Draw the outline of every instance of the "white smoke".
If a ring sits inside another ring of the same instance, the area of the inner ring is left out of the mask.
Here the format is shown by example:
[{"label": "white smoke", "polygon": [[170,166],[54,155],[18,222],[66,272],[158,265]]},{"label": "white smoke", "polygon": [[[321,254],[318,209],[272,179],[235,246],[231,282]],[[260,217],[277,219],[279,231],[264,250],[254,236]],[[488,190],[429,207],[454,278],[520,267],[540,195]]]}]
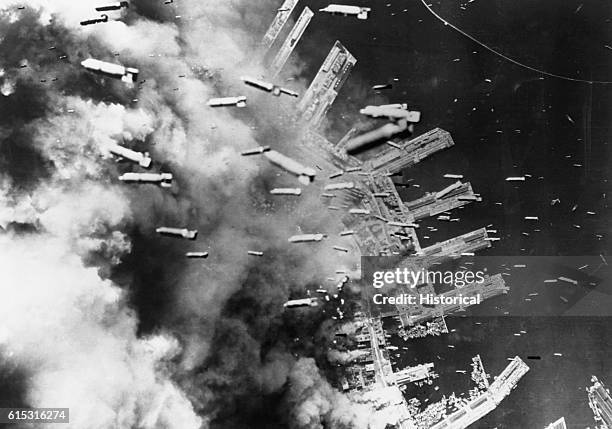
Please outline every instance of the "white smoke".
[{"label": "white smoke", "polygon": [[[297,233],[296,223],[312,217],[318,197],[305,197],[306,202],[296,217],[270,222],[268,207],[249,207],[254,181],[267,166],[260,159],[240,157],[241,150],[260,145],[252,125],[239,118],[229,109],[212,109],[205,106],[209,97],[240,94],[247,90],[237,77],[244,74],[260,77],[266,71],[253,57],[254,39],[252,29],[245,26],[244,8],[270,9],[273,2],[179,0],[172,6],[182,18],[174,22],[158,23],[134,16],[130,24],[115,22],[83,28],[78,21],[96,16],[94,9],[100,1],[36,0],[27,4],[43,11],[40,22],[45,26],[52,17],[67,27],[84,46],[93,39],[116,55],[114,62],[139,68],[141,84],[134,93],[133,109],[116,103],[97,102],[50,92],[56,111],[31,123],[33,144],[53,166],[52,176],[26,194],[16,195],[7,179],[0,188],[0,226],[16,222],[35,224],[38,233],[22,237],[9,234],[0,237],[0,288],[6,298],[0,308],[7,316],[2,332],[3,353],[26,368],[32,374],[29,400],[33,406],[71,407],[71,426],[77,428],[196,428],[203,424],[193,411],[190,402],[170,379],[169,357],[180,356],[183,370],[200,366],[208,351],[214,324],[227,298],[240,287],[250,260],[245,249],[285,242],[288,235]],[[132,247],[123,231],[132,223],[149,232],[155,225],[151,213],[161,206],[167,216],[185,224],[191,219],[223,219],[223,225],[203,237],[204,245],[215,244],[209,262],[222,268],[216,272],[193,265],[177,275],[176,308],[193,324],[193,332],[184,333],[183,351],[174,338],[165,335],[144,339],[136,337],[136,318],[125,304],[123,292],[81,261],[92,253],[101,253],[108,264],[116,264]],[[369,407],[356,406],[326,383],[311,360],[295,366],[289,378],[296,403],[295,417],[301,426],[321,418],[361,427]],[[106,149],[110,143],[130,145],[147,141],[153,159],[180,166],[172,191],[127,187],[115,182],[116,171]],[[279,389],[284,383],[292,365],[285,357],[262,364],[261,383],[267,393]],[[322,265],[333,271],[338,255],[329,246],[294,272],[294,278],[320,275]],[[257,114],[266,120],[285,109],[287,101],[274,98],[259,105]],[[16,6],[20,1],[0,0],[0,8]],[[269,95],[249,92],[258,101]],[[189,192],[181,193],[181,175]],[[126,16],[130,11],[121,11],[112,17]],[[304,251],[304,259],[313,257],[310,250]],[[76,58],[70,58],[76,68],[80,67]],[[105,88],[112,86],[102,79]]]},{"label": "white smoke", "polygon": [[163,336],[141,339],[136,336],[137,319],[124,302],[123,292],[109,281],[100,278],[96,268],[86,268],[81,259],[93,252],[101,252],[108,263],[115,265],[130,248],[130,242],[120,228],[132,218],[129,202],[121,189],[101,182],[108,160],[103,159],[104,146],[119,139],[142,139],[149,132],[148,117],[139,111],[130,111],[118,105],[96,104],[72,98],[64,101],[75,109],[75,113],[49,117],[35,124],[34,143],[57,168],[51,178],[28,193],[18,196],[10,191],[10,181],[4,180],[1,194],[3,203],[0,217],[4,226],[16,222],[33,224],[39,232],[21,237],[10,233],[0,236],[0,289],[5,298],[0,305],[2,320],[2,355],[20,364],[30,375],[28,404],[41,407],[54,406],[71,408],[71,428],[199,428],[201,423],[188,400],[170,380],[164,359],[178,354],[177,340]]},{"label": "white smoke", "polygon": [[33,143],[55,167],[53,176],[27,194],[20,195],[10,192],[10,184],[6,179],[0,193],[3,207],[0,211],[0,225],[5,227],[10,222],[29,223],[72,246],[73,252],[84,257],[93,252],[102,252],[112,265],[118,263],[120,257],[131,250],[129,240],[119,229],[132,217],[128,198],[120,188],[104,183],[104,176],[112,166],[107,149],[109,144],[143,139],[152,130],[149,117],[140,110],[129,110],[120,105],[101,103],[97,104],[72,97],[61,100],[75,112],[70,114],[59,113],[33,122]]},{"label": "white smoke", "polygon": [[164,335],[140,340],[136,335],[137,320],[124,301],[124,293],[109,281],[100,278],[97,267],[87,268],[82,261],[92,253],[100,253],[107,264],[116,264],[132,247],[122,228],[133,219],[128,197],[118,185],[110,185],[108,175],[114,168],[107,151],[108,144],[143,140],[152,130],[152,118],[139,109],[129,109],[117,104],[95,103],[74,97],[61,97],[56,100],[57,113],[32,122],[32,143],[54,167],[51,176],[27,193],[16,193],[9,179],[2,179],[0,219],[1,225],[8,228],[14,222],[32,224],[38,232],[22,236],[7,233],[0,236],[0,289],[5,298],[0,305],[2,315],[0,352],[28,372],[28,404],[41,407],[70,407],[71,428],[200,428],[203,422],[194,412],[189,401],[167,375],[171,372],[165,360],[180,352],[177,341]]},{"label": "white smoke", "polygon": [[[3,296],[0,306],[2,316],[2,354],[18,361],[31,374],[29,398],[30,405],[44,407],[53,406],[70,408],[71,427],[78,428],[140,427],[155,428],[200,428],[199,418],[192,412],[188,401],[164,374],[163,356],[172,354],[171,340],[158,339],[146,341],[136,338],[136,320],[123,302],[121,290],[109,282],[99,278],[94,268],[85,268],[80,260],[62,240],[49,235],[20,238],[5,235],[0,238],[0,289]],[[155,403],[155,417],[151,414]]]},{"label": "white smoke", "polygon": [[[313,359],[303,358],[297,361],[289,375],[288,383],[289,389],[289,400],[292,406],[290,414],[292,427],[303,429],[319,429],[328,428],[337,429],[344,428],[367,429],[385,429],[387,425],[397,423],[398,416],[390,409],[386,407],[398,401],[397,395],[382,389],[378,389],[374,392],[354,395],[350,397],[334,389],[321,375]],[[381,393],[387,396],[381,398]],[[400,396],[401,392],[396,389]]]},{"label": "white smoke", "polygon": [[371,351],[369,349],[365,350],[355,350],[341,351],[334,349],[330,349],[327,353],[328,360],[332,363],[348,364],[360,358],[371,354]]}]

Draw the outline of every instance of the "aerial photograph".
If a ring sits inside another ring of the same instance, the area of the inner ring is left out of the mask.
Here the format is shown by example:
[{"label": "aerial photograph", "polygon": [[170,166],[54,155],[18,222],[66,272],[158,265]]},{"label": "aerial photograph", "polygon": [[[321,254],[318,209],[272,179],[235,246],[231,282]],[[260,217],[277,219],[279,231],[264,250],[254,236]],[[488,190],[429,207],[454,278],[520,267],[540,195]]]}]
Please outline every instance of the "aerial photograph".
[{"label": "aerial photograph", "polygon": [[612,429],[612,209],[612,2],[597,0],[0,0],[0,429]]}]

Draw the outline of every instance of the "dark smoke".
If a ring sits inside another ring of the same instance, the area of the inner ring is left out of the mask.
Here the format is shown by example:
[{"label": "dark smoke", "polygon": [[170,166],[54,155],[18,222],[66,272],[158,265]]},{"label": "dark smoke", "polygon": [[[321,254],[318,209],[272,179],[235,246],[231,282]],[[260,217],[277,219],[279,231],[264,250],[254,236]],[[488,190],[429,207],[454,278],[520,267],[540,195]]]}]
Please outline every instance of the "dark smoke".
[{"label": "dark smoke", "polygon": [[[286,237],[303,232],[337,233],[342,226],[325,212],[319,200],[320,183],[313,185],[296,201],[278,200],[267,193],[274,186],[296,186],[296,179],[279,171],[260,158],[243,158],[239,152],[266,143],[280,150],[299,143],[290,115],[292,101],[245,89],[238,76],[266,74],[254,51],[266,26],[252,16],[272,16],[278,6],[273,2],[176,1],[166,6],[138,0],[114,22],[83,29],[77,22],[92,15],[95,2],[39,1],[20,11],[13,2],[2,2],[0,55],[0,168],[0,225],[9,231],[0,237],[3,254],[0,283],[4,296],[15,296],[10,307],[0,307],[7,324],[0,333],[2,373],[19,406],[71,406],[73,427],[220,428],[367,427],[367,405],[355,404],[331,387],[319,368],[327,369],[326,330],[336,303],[316,309],[284,311],[283,302],[312,292],[339,268],[354,265],[354,254],[340,258],[328,245],[290,246]],[[153,170],[174,173],[173,189],[126,185],[115,178],[123,172],[141,170],[131,164],[114,162],[105,148],[113,142],[152,153]],[[132,88],[114,80],[85,72],[78,64],[88,56],[141,69],[140,81]],[[204,103],[209,97],[247,93],[251,108],[242,111],[209,109]],[[153,230],[160,225],[199,229],[196,243],[157,236]],[[207,260],[187,260],[185,251],[210,251]],[[247,250],[264,251],[262,258],[247,255]],[[28,233],[16,225],[30,225]]]}]

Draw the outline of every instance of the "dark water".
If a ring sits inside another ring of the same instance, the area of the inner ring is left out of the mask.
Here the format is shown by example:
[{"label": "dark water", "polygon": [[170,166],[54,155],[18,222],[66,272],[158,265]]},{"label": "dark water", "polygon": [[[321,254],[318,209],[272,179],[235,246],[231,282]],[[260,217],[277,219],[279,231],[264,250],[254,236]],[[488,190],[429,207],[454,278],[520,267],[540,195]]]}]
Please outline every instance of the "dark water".
[{"label": "dark water", "polygon": [[[432,220],[422,223],[420,235],[424,246],[492,223],[502,240],[484,255],[596,255],[609,252],[610,211],[605,194],[610,192],[610,130],[612,86],[592,85],[545,78],[502,60],[435,20],[417,0],[394,2],[363,2],[374,9],[369,21],[317,15],[297,51],[310,62],[304,77],[311,78],[335,39],[340,39],[358,59],[357,67],[332,110],[335,121],[327,134],[337,139],[355,122],[354,112],[364,105],[385,102],[406,102],[424,113],[416,133],[439,126],[451,132],[457,146],[429,159],[403,175],[421,186],[407,189],[402,197],[412,199],[450,184],[442,175],[446,173],[464,174],[485,201],[455,212],[461,222],[445,223]],[[414,393],[434,400],[444,393],[468,391],[469,375],[455,374],[455,369],[470,369],[471,356],[480,353],[488,373],[499,374],[511,356],[540,355],[543,359],[526,361],[531,369],[513,393],[496,410],[472,426],[476,428],[538,428],[564,415],[569,427],[585,427],[594,424],[584,389],[592,373],[612,386],[611,340],[612,322],[609,317],[520,317],[448,318],[448,327],[458,331],[451,335],[399,344],[410,347],[399,360],[398,366],[433,361],[441,377],[437,381],[439,392],[420,390]],[[476,0],[460,10],[460,3],[450,0],[432,5],[444,17],[486,43],[520,61],[551,72],[589,79],[612,80],[612,51],[603,45],[612,44],[612,6],[605,1],[500,0],[492,1]],[[487,305],[502,305],[511,312],[526,304],[522,299],[534,284],[520,277],[514,278],[510,297],[497,298]],[[392,78],[400,79],[384,98],[369,91],[369,85],[390,82]],[[527,174],[533,176],[524,183],[506,183],[505,177]],[[423,239],[426,225],[440,229]],[[538,223],[526,223],[523,216],[540,216]],[[325,6],[327,2],[304,2],[314,9]],[[524,336],[514,337],[519,330],[528,331]],[[551,207],[551,200],[558,198],[561,202]]]},{"label": "dark water", "polygon": [[[499,374],[508,363],[506,358],[519,355],[531,368],[511,394],[491,413],[474,424],[474,428],[513,428],[542,427],[564,415],[569,428],[584,427],[594,424],[584,389],[593,373],[598,374],[605,380],[611,376],[609,358],[612,348],[609,339],[609,319],[593,318],[493,317],[477,318],[455,318],[447,318],[448,327],[457,331],[446,336],[411,341],[407,344],[410,350],[405,352],[398,363],[400,367],[425,362],[433,362],[440,377],[433,383],[441,388],[437,392],[431,387],[415,388],[409,391],[424,401],[427,397],[432,402],[438,400],[442,394],[467,392],[473,385],[469,377],[471,357],[480,353],[486,371],[493,376]],[[519,337],[512,335],[520,330],[528,331]],[[526,359],[530,356],[541,356],[540,360]],[[455,373],[456,369],[468,371],[464,374]],[[399,346],[405,345],[401,340],[394,343]],[[561,358],[552,353],[563,353]],[[454,349],[448,348],[448,344],[455,345]]]}]

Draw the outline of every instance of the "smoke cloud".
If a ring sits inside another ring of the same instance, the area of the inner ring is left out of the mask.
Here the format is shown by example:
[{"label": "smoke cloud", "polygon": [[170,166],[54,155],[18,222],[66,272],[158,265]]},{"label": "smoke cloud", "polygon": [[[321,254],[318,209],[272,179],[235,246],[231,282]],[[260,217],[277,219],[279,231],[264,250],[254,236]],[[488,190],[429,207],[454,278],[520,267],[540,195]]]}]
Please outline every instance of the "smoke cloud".
[{"label": "smoke cloud", "polygon": [[[128,9],[109,13],[109,23],[81,28],[79,21],[97,16],[98,1],[35,0],[27,3],[0,1],[0,176],[0,288],[3,294],[0,330],[0,367],[27,406],[71,407],[71,428],[133,428],[378,427],[369,416],[371,405],[347,397],[328,385],[311,356],[323,363],[330,358],[317,350],[317,329],[329,317],[316,309],[286,313],[281,304],[315,289],[339,268],[353,267],[356,254],[338,255],[329,243],[302,246],[288,245],[287,236],[318,231],[332,235],[343,228],[328,215],[319,201],[320,183],[309,187],[298,200],[275,199],[267,193],[274,186],[296,186],[296,180],[258,157],[240,157],[240,151],[264,144],[281,149],[299,143],[289,112],[294,100],[273,97],[242,85],[240,75],[266,76],[266,70],[257,57],[257,43],[266,27],[252,16],[272,17],[278,6],[273,2],[179,0],[167,5],[134,0]],[[128,185],[116,179],[122,173],[141,170],[138,166],[115,160],[107,150],[112,143],[151,153],[153,171],[173,172],[173,189]],[[140,69],[139,81],[134,86],[83,71],[79,63],[90,57]],[[244,94],[250,99],[248,109],[210,109],[205,102],[212,97]],[[198,241],[188,242],[157,236],[153,230],[161,225],[199,229]],[[184,252],[210,251],[207,261],[186,260]],[[247,255],[247,249],[265,252],[262,258]],[[303,93],[301,80],[291,88]]]},{"label": "smoke cloud", "polygon": [[386,404],[392,404],[398,398],[386,397],[386,391],[378,392],[374,395],[366,393],[359,397],[350,398],[331,387],[327,381],[322,377],[313,359],[303,358],[295,364],[289,377],[291,427],[314,429],[322,429],[327,427],[342,428],[362,428],[383,429],[397,423],[396,417],[389,410],[378,411]]},{"label": "smoke cloud", "polygon": [[155,337],[149,340],[136,338],[136,320],[123,301],[121,291],[108,280],[102,280],[93,268],[86,268],[63,242],[51,236],[42,236],[18,238],[4,235],[0,240],[3,258],[0,263],[3,300],[1,306],[3,317],[0,345],[3,355],[19,363],[29,375],[28,405],[43,407],[54,405],[71,408],[71,426],[76,427],[167,427],[200,428],[200,419],[193,413],[190,403],[173,382],[164,374],[166,365],[165,359],[177,352],[177,345],[167,338]]}]

